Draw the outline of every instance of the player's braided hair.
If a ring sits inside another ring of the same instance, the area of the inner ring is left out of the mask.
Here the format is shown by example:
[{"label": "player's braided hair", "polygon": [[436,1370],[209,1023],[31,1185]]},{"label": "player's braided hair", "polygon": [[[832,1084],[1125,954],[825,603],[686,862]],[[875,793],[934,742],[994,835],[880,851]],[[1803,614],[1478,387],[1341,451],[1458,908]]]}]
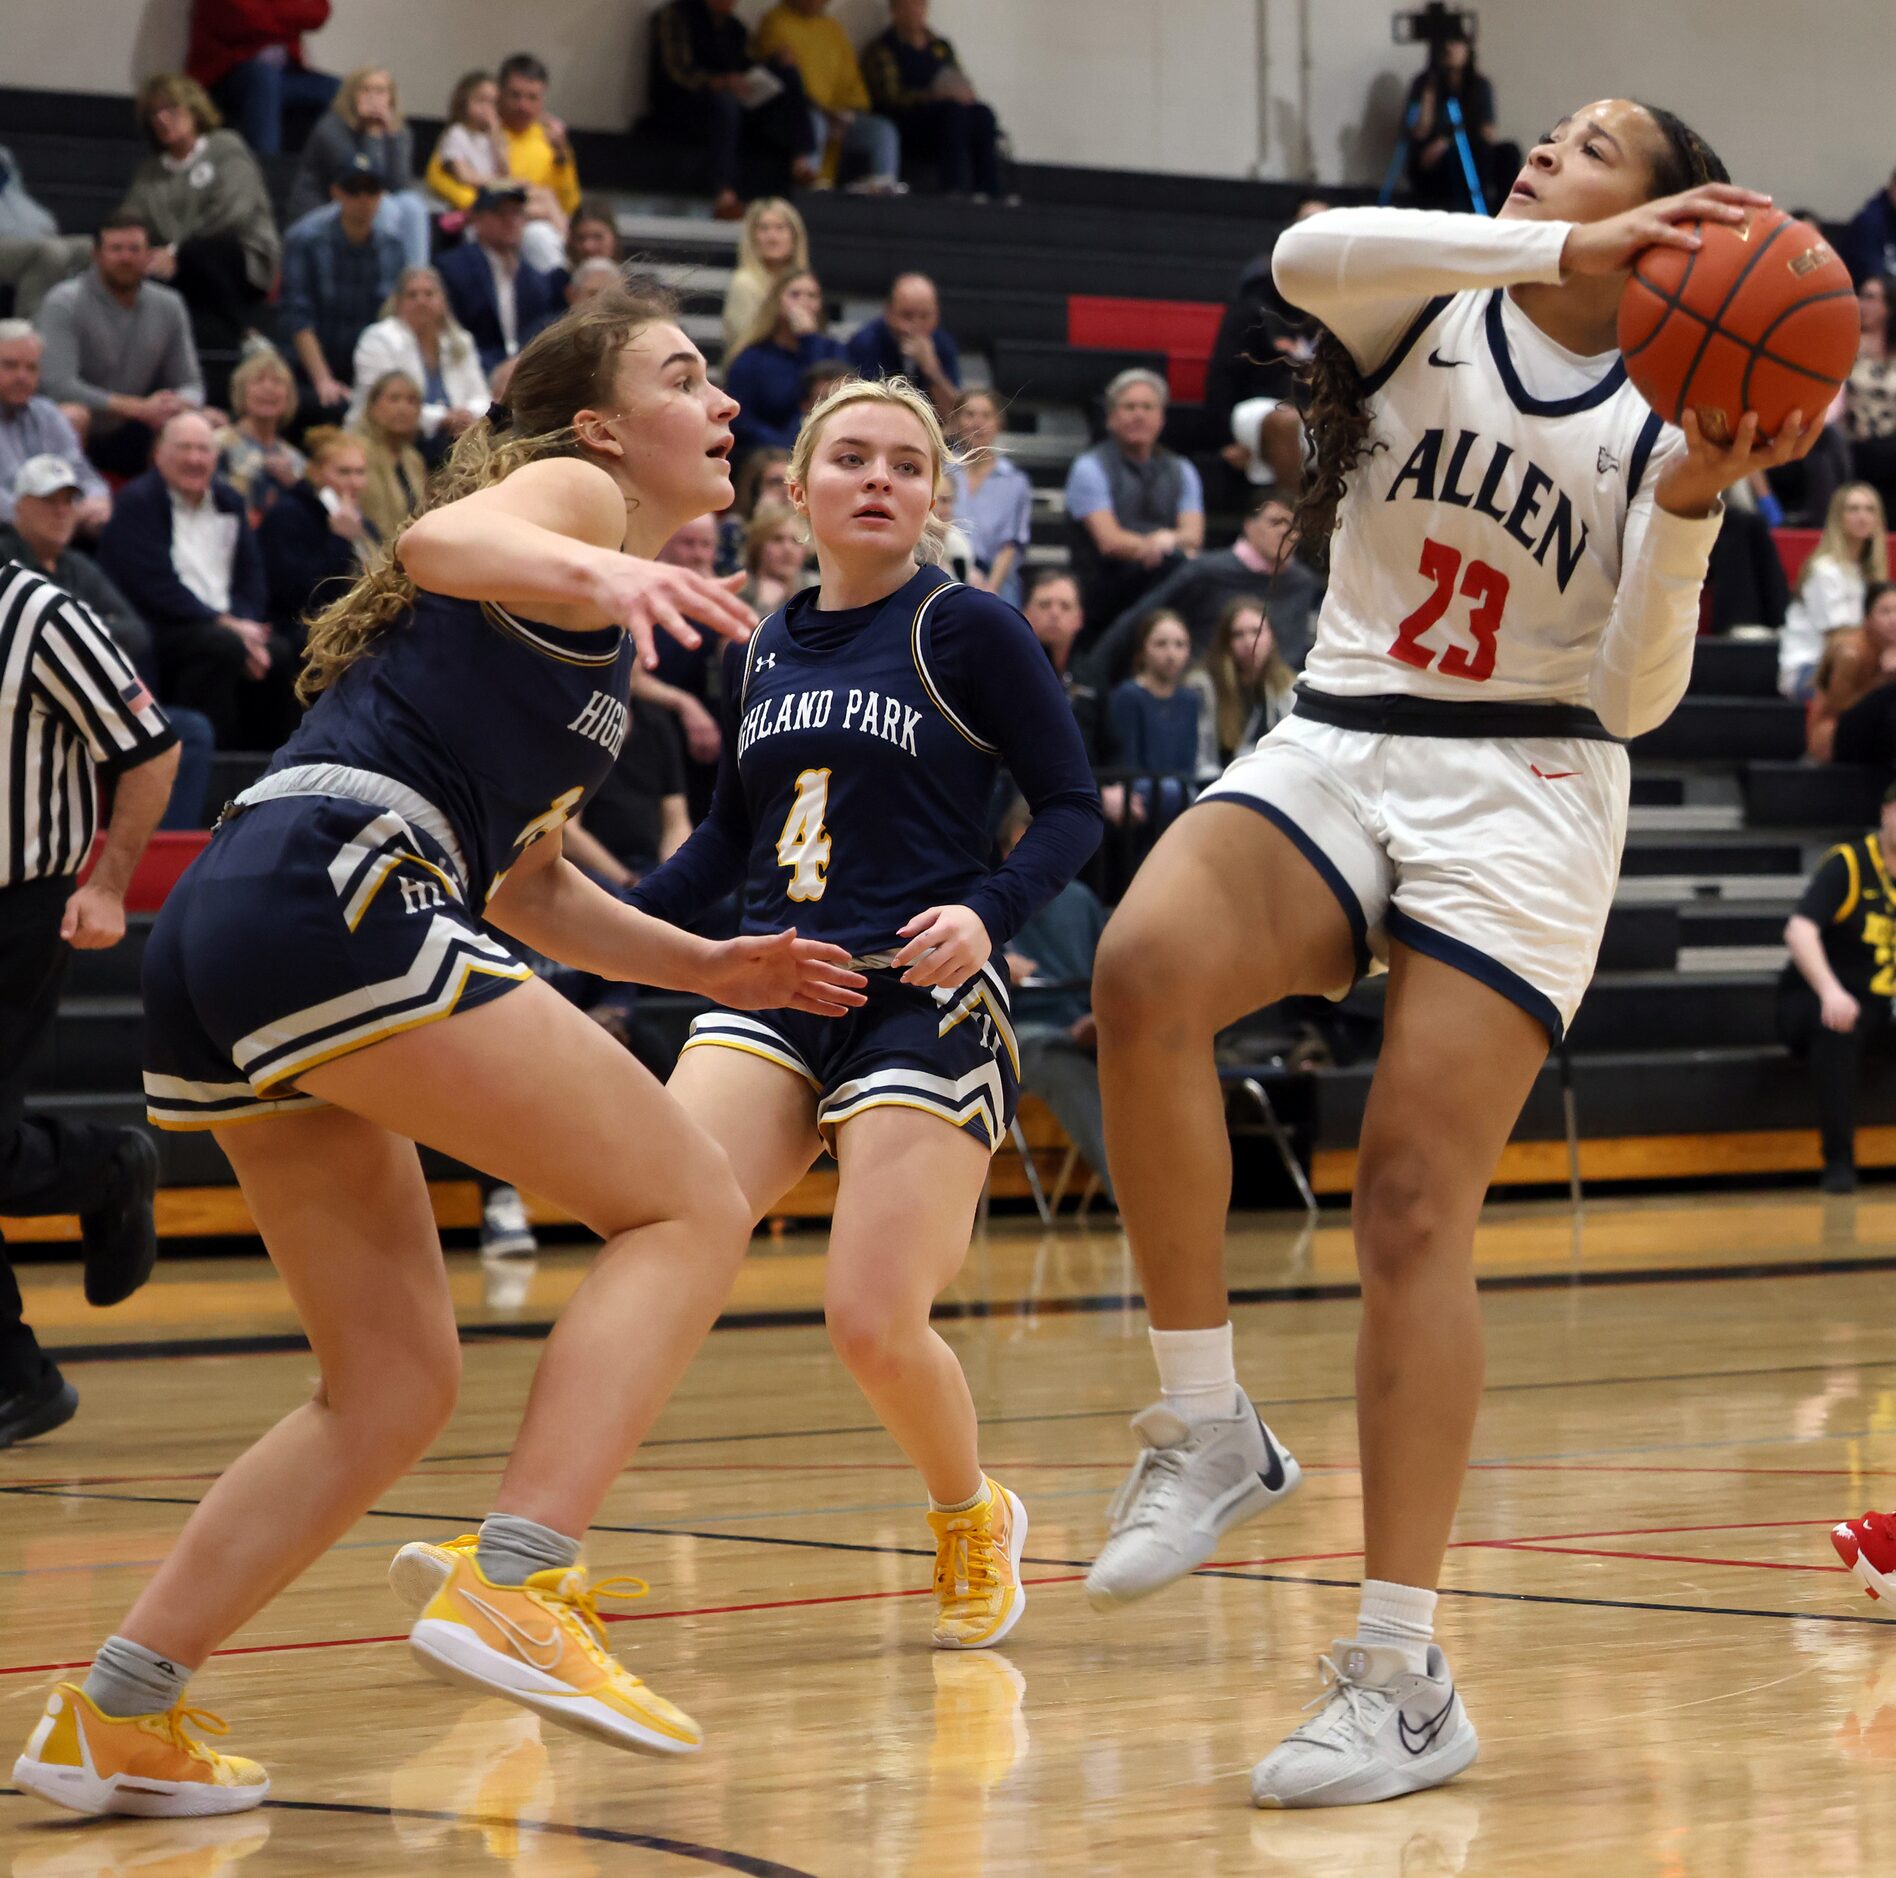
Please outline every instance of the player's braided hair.
[{"label": "player's braided hair", "polygon": [[[496,484],[520,466],[543,458],[581,454],[571,420],[579,410],[608,403],[623,347],[646,325],[677,318],[677,300],[661,288],[640,283],[605,290],[532,340],[518,355],[506,398],[462,433],[446,462],[433,478],[416,516]],[[308,704],[373,647],[374,640],[405,616],[418,591],[395,555],[401,536],[417,517],[411,515],[381,548],[369,568],[346,593],[309,620],[307,663],[297,685],[298,695]]]},{"label": "player's braided hair", "polygon": [[[1365,379],[1345,345],[1326,328],[1318,327],[1314,355],[1302,373],[1309,394],[1304,419],[1315,463],[1297,508],[1296,535],[1306,557],[1326,564],[1339,506],[1351,473],[1364,457],[1381,446],[1371,441]],[[1650,199],[1676,194],[1704,184],[1730,182],[1729,171],[1710,145],[1675,114],[1649,104],[1639,103],[1660,134],[1660,148],[1650,156]]]}]

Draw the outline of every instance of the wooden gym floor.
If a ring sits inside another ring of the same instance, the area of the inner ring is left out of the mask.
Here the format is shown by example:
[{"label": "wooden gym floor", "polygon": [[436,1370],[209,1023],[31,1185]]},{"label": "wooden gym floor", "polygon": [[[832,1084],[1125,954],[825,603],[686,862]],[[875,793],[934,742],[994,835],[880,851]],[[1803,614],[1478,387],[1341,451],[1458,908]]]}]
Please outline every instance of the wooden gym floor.
[{"label": "wooden gym floor", "polygon": [[[1154,1392],[1143,1327],[1118,1236],[1067,1228],[1047,1239],[1000,1225],[974,1252],[944,1318],[984,1413],[987,1464],[1028,1502],[1031,1609],[1003,1652],[944,1657],[927,1649],[929,1548],[913,1481],[831,1357],[817,1317],[821,1232],[761,1243],[732,1308],[592,1536],[594,1567],[648,1576],[652,1594],[611,1629],[615,1648],[705,1722],[711,1745],[682,1767],[632,1758],[426,1681],[409,1663],[382,1565],[401,1541],[465,1531],[486,1509],[545,1324],[577,1277],[577,1252],[489,1281],[465,1254],[453,1261],[469,1342],[462,1410],[434,1456],[198,1677],[193,1698],[233,1720],[233,1746],[271,1766],[276,1799],[257,1815],[204,1823],[76,1822],[0,1792],[0,1855],[16,1878],[498,1871],[548,1878],[703,1870],[851,1878],[1032,1873],[1517,1874],[1882,1875],[1896,1828],[1896,1622],[1839,1571],[1824,1535],[1835,1519],[1896,1501],[1896,1191],[1852,1201],[1776,1194],[1592,1203],[1577,1235],[1565,1206],[1493,1208],[1479,1247],[1490,1333],[1489,1387],[1439,1623],[1483,1743],[1478,1766],[1448,1789],[1357,1812],[1257,1815],[1246,1804],[1248,1766],[1299,1718],[1317,1649],[1352,1622],[1360,1540],[1349,1366],[1355,1316],[1346,1230],[1249,1218],[1231,1236],[1241,1374],[1307,1471],[1288,1506],[1233,1536],[1215,1569],[1110,1619],[1087,1608],[1078,1583],[1131,1450],[1123,1420]],[[260,1261],[173,1262],[127,1307],[88,1313],[68,1268],[27,1268],[29,1308],[84,1398],[72,1425],[0,1456],[0,1746],[24,1737],[54,1671],[84,1662],[219,1466],[312,1384],[281,1293]]]}]

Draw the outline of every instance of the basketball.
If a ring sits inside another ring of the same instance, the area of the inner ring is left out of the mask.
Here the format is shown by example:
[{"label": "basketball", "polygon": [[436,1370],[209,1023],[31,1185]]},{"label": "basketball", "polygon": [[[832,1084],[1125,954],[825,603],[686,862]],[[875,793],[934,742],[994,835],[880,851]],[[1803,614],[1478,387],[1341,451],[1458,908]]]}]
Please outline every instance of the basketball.
[{"label": "basketball", "polygon": [[1682,222],[1704,238],[1696,251],[1655,245],[1641,253],[1619,307],[1617,336],[1629,377],[1657,413],[1676,425],[1690,408],[1712,441],[1729,442],[1746,410],[1757,412],[1761,436],[1773,437],[1794,410],[1808,420],[1828,407],[1856,358],[1860,317],[1849,270],[1816,229],[1775,209],[1753,210],[1744,223]]}]

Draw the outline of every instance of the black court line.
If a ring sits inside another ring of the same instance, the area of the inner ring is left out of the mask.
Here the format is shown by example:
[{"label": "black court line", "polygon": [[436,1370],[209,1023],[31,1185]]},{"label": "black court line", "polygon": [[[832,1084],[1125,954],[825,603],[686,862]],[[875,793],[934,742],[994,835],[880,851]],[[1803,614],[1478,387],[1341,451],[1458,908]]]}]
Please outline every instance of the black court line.
[{"label": "black court line", "polygon": [[[1437,1595],[1468,1600],[1731,1617],[1823,1622],[1872,1627],[1896,1627],[1896,1618],[1744,1607],[1729,1607],[1443,1586]],[[933,1558],[932,1548],[683,1529],[676,1526],[598,1525],[590,1531],[623,1535],[691,1538],[719,1542],[848,1553]],[[1211,1565],[1197,1569],[1194,1576],[1358,1591],[1362,1580],[1286,1574]],[[22,1486],[0,1489],[22,1497],[63,1498],[193,1506],[199,1502],[184,1497],[131,1495],[90,1490]],[[476,1527],[480,1520],[467,1516],[371,1507],[366,1516]],[[1022,1556],[1023,1566],[1086,1571],[1092,1560]]]},{"label": "black court line", "polygon": [[[1863,1258],[1757,1261],[1707,1267],[1661,1267],[1581,1271],[1559,1270],[1481,1276],[1476,1281],[1480,1292],[1526,1292],[1896,1272],[1896,1254]],[[248,1355],[305,1352],[310,1348],[300,1331],[265,1334],[67,1345],[46,1351],[57,1363],[164,1360],[213,1355]],[[936,1322],[978,1321],[1040,1315],[1081,1315],[1142,1308],[1141,1293],[1110,1293],[1043,1299],[972,1300],[937,1303],[931,1315]],[[1298,1285],[1243,1287],[1229,1293],[1232,1306],[1355,1300],[1361,1286],[1352,1280]],[[821,1308],[727,1313],[713,1327],[714,1331],[820,1327],[824,1321]],[[461,1343],[539,1341],[550,1335],[555,1319],[459,1326]]]},{"label": "black court line", "polygon": [[[267,1800],[259,1810],[267,1812],[300,1812],[451,1824],[476,1829],[511,1829],[526,1833],[625,1846],[662,1853],[757,1878],[814,1878],[813,1874],[776,1861],[674,1839],[617,1829],[512,1817],[348,1803]],[[96,1819],[45,1820],[42,1829],[50,1836],[98,1830]],[[19,1799],[28,1797],[18,1789],[0,1787],[0,1798]]]},{"label": "black court line", "polygon": [[[1896,1368],[1896,1356],[1850,1361],[1591,1377],[1542,1379],[1484,1385],[1484,1395],[1624,1386],[1654,1385],[1792,1375],[1844,1373]],[[814,1428],[762,1430],[649,1439],[640,1446],[640,1451],[732,1443],[811,1439],[885,1433],[880,1424],[857,1424]],[[1124,1418],[1134,1411],[1118,1407],[1098,1410],[1014,1415],[981,1415],[982,1427],[1033,1425]],[[1293,1397],[1253,1397],[1257,1407],[1332,1406],[1356,1401],[1352,1391]],[[426,1456],[420,1465],[510,1459],[511,1450],[451,1452]]]}]

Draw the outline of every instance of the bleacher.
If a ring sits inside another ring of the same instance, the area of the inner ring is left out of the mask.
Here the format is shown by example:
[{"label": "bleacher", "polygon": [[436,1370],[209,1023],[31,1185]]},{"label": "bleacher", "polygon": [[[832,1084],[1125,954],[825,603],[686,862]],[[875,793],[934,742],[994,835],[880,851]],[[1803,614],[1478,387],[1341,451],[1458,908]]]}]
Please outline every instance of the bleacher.
[{"label": "bleacher", "polygon": [[[1881,777],[1804,765],[1802,708],[1778,698],[1770,641],[1702,641],[1689,695],[1672,719],[1633,748],[1633,811],[1624,870],[1597,978],[1571,1031],[1570,1060],[1590,1179],[1670,1179],[1816,1168],[1808,1084],[1775,1041],[1773,1011],[1784,919],[1822,848],[1874,818]],[[1033,561],[1064,558],[1061,488],[1070,459],[1095,433],[1098,389],[1131,362],[1165,371],[1175,389],[1166,439],[1191,454],[1214,450],[1198,400],[1216,316],[1245,262],[1271,244],[1302,192],[1289,185],[1021,166],[1021,207],[979,206],[918,196],[880,200],[820,194],[803,199],[815,262],[839,322],[868,316],[898,266],[922,266],[941,286],[945,323],[962,343],[972,382],[993,382],[1008,399],[1008,448],[1035,484]],[[140,1118],[138,972],[148,914],[115,951],[77,955],[40,1087],[45,1107],[119,1123]],[[141,151],[126,98],[0,89],[0,128],[39,196],[68,228],[85,228],[114,206]],[[711,350],[737,230],[650,186],[636,138],[574,133],[585,188],[614,198],[628,250],[684,294],[688,328]],[[1318,1069],[1294,1108],[1320,1193],[1346,1193],[1371,1068]],[[1553,1061],[1535,1090],[1501,1171],[1502,1182],[1566,1181],[1560,1063]],[[1895,1163],[1896,1064],[1871,1069],[1862,1104],[1864,1165]],[[168,1136],[161,1143],[168,1186],[227,1186],[231,1173],[208,1136]],[[220,756],[213,802],[242,788],[263,759]],[[655,1020],[680,1035],[693,1007],[686,999],[654,999]],[[265,164],[280,203],[294,159]],[[1212,515],[1211,540],[1228,541],[1237,518]],[[438,126],[415,119],[417,149],[426,150]]]}]

